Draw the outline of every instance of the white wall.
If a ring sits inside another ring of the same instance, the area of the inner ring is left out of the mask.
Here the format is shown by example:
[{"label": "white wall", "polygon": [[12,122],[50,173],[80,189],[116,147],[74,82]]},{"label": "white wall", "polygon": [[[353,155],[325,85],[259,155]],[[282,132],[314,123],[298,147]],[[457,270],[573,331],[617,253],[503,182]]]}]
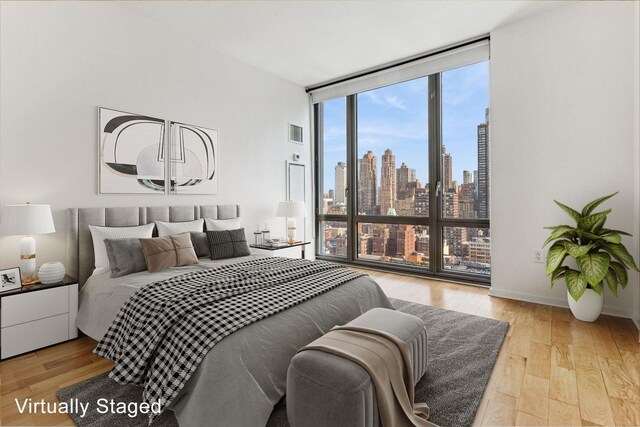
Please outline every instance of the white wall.
[{"label": "white wall", "polygon": [[[492,295],[502,296],[566,306],[566,288],[560,284],[551,290],[542,264],[533,263],[533,250],[539,248],[549,233],[542,226],[570,223],[570,218],[553,203],[553,198],[579,208],[598,196],[620,191],[606,206],[614,209],[606,226],[626,230],[636,235],[623,241],[638,261],[638,154],[637,53],[640,48],[637,35],[638,7],[632,2],[578,2],[491,31],[492,205]],[[629,286],[615,298],[606,290],[605,312],[631,317],[638,312],[638,274],[631,273]]]},{"label": "white wall", "polygon": [[[277,202],[285,199],[285,162],[295,151],[303,155],[302,160],[309,165],[309,145],[299,146],[287,141],[287,122],[293,122],[305,126],[305,140],[309,141],[308,99],[303,88],[184,39],[115,3],[91,2],[1,2],[0,7],[0,205],[28,202],[52,204],[56,234],[38,236],[38,264],[54,260],[65,260],[65,209],[69,207],[183,205],[240,203],[244,222],[249,237],[257,223],[268,221],[271,229],[281,236],[285,236],[285,219],[275,217]],[[219,194],[214,196],[122,195],[97,195],[97,109],[98,105],[217,129],[219,133]],[[0,242],[0,269],[18,265],[20,237],[1,237]],[[312,229],[308,214],[307,237]]]}]

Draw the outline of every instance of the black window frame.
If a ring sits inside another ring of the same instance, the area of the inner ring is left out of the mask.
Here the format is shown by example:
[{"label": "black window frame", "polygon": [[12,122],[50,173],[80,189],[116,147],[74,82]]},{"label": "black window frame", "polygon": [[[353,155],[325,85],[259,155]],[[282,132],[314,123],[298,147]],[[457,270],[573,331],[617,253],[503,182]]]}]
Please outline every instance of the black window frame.
[{"label": "black window frame", "polygon": [[[442,179],[442,97],[441,72],[424,77],[428,77],[429,129],[428,145],[429,155],[429,216],[403,216],[361,215],[357,213],[358,190],[357,167],[357,94],[346,95],[347,195],[347,215],[326,214],[322,213],[323,201],[322,181],[323,183],[323,130],[324,120],[323,102],[312,104],[314,125],[315,154],[315,194],[316,255],[316,259],[345,263],[352,265],[413,274],[430,278],[447,280],[489,287],[492,275],[482,275],[447,269],[443,269],[443,231],[445,227],[463,227],[485,229],[490,229],[490,219],[470,218],[444,218],[442,206],[443,201],[442,192],[438,190],[438,184]],[[429,227],[429,268],[358,258],[358,223],[371,223],[421,225]],[[325,222],[345,222],[347,226],[347,256],[339,256],[322,253],[323,232],[320,225]]]}]

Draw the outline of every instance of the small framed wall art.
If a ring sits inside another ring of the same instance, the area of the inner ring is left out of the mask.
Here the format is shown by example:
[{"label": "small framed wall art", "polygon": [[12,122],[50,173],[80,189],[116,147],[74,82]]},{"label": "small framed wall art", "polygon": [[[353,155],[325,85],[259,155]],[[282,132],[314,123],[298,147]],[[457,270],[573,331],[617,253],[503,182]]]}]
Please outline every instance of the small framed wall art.
[{"label": "small framed wall art", "polygon": [[0,270],[0,293],[3,292],[21,288],[22,284],[20,268],[19,267],[11,268]]}]

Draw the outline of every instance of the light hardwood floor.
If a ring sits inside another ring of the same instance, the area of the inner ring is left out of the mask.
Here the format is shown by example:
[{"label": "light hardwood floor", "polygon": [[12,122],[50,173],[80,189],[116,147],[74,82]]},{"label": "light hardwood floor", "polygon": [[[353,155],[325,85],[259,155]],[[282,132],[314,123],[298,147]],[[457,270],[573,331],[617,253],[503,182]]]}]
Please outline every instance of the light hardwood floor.
[{"label": "light hardwood floor", "polygon": [[[441,282],[368,270],[389,296],[458,311],[507,321],[511,325],[477,413],[475,425],[611,425],[640,426],[640,349],[637,330],[631,321],[603,315],[593,324],[576,321],[568,310],[529,303],[490,297],[487,289]],[[0,363],[0,425],[74,425],[67,415],[25,416],[19,414],[14,400],[30,397],[35,400],[56,401],[56,390],[107,371],[111,368],[111,363],[91,353],[96,342],[86,337],[20,356]]]}]

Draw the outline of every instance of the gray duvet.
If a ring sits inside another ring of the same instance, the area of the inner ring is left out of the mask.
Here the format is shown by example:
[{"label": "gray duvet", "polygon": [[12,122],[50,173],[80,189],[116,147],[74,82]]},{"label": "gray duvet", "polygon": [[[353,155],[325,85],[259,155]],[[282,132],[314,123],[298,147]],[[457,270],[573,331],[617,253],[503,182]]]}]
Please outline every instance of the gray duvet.
[{"label": "gray duvet", "polygon": [[[286,373],[290,360],[299,348],[314,340],[336,325],[346,323],[374,307],[392,307],[385,294],[370,277],[366,276],[354,280],[285,311],[245,327],[225,338],[210,351],[170,407],[182,427],[193,426],[265,426],[274,406],[285,395]],[[108,273],[91,277],[80,291],[77,325],[85,333],[96,340],[100,340],[127,298],[143,285],[199,269],[208,268],[233,262],[241,262],[257,257],[253,256],[217,261],[201,260],[200,265],[174,268],[157,273],[142,272],[114,279],[109,278]]]}]

